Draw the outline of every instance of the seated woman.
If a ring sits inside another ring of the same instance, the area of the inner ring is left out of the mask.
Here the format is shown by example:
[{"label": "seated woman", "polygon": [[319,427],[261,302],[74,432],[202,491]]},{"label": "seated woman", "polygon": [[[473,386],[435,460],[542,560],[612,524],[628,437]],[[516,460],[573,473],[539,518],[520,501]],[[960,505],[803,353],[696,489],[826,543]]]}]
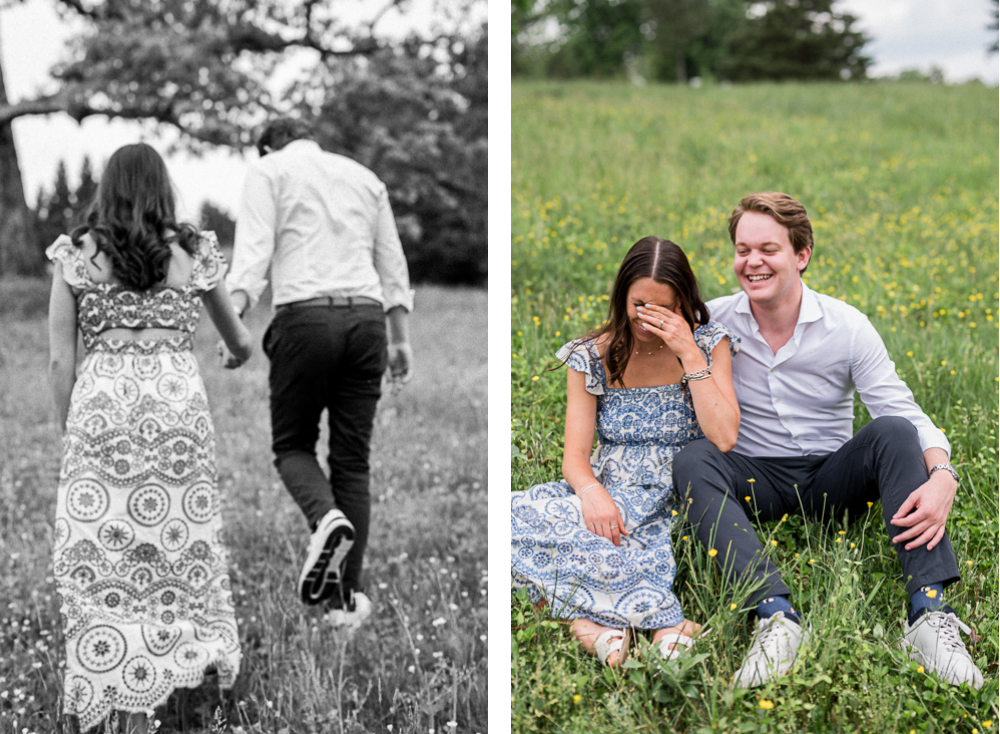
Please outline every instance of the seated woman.
[{"label": "seated woman", "polygon": [[[740,340],[719,323],[711,322],[685,254],[675,243],[647,236],[630,248],[615,278],[606,326],[562,347],[556,355],[568,366],[563,481],[546,483],[511,495],[511,574],[514,588],[527,587],[534,604],[548,603],[552,615],[573,620],[572,631],[583,647],[611,666],[626,658],[629,629],[655,630],[652,641],[666,659],[690,647],[701,626],[686,620],[671,587],[676,573],[670,536],[676,502],[671,473],[673,456],[688,442],[705,438],[726,452],[736,443],[740,417],[731,375],[732,358]],[[599,445],[590,456],[596,427]]]}]

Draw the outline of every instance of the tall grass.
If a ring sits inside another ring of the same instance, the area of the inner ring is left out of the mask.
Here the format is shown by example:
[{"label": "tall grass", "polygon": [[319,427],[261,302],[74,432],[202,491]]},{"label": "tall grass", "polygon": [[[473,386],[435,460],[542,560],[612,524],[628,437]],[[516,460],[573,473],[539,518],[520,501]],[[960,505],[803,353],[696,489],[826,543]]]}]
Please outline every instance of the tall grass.
[{"label": "tall grass", "polygon": [[[797,84],[695,89],[597,84],[517,83],[512,89],[512,485],[516,491],[560,476],[566,377],[552,357],[557,347],[604,321],[611,278],[629,245],[648,233],[672,239],[687,251],[706,299],[737,291],[725,218],[743,195],[758,190],[787,191],[805,204],[813,222],[817,246],[804,280],[816,290],[847,301],[869,315],[916,400],[949,437],[962,480],[947,526],[964,578],[947,592],[948,601],[974,630],[969,649],[988,679],[981,693],[946,686],[918,669],[896,648],[908,604],[900,569],[877,513],[849,526],[839,518],[810,522],[794,516],[758,527],[768,549],[815,632],[794,674],[757,692],[730,692],[727,687],[751,639],[746,610],[736,607],[746,591],[726,589],[700,546],[682,526],[673,540],[680,570],[675,585],[687,616],[716,630],[684,664],[658,667],[641,649],[621,673],[603,669],[572,642],[565,625],[549,620],[518,595],[512,596],[512,720],[514,731],[674,730],[680,732],[788,731],[990,731],[998,723],[998,491],[997,434],[998,222],[996,89],[968,86]],[[855,429],[870,420],[858,399]]]},{"label": "tall grass", "polygon": [[[487,323],[484,291],[419,288],[411,327],[416,363],[415,377],[401,392],[386,395],[380,404],[372,450],[373,517],[364,577],[376,611],[368,624],[352,636],[323,626],[319,611],[298,602],[295,585],[309,535],[306,525],[271,464],[266,358],[258,351],[243,369],[231,373],[216,366],[214,331],[208,321],[199,328],[196,347],[216,426],[225,539],[231,551],[233,584],[244,663],[233,692],[220,700],[210,687],[177,695],[158,715],[164,731],[208,731],[218,710],[227,723],[212,731],[306,734],[374,732],[486,731],[486,460],[486,345],[479,337]],[[0,576],[0,734],[70,732],[69,723],[60,715],[62,654],[57,602],[51,568],[51,547],[60,446],[52,415],[47,379],[47,341],[44,308],[47,284],[17,282],[12,291],[0,285]],[[268,318],[264,307],[249,316],[258,346]],[[42,304],[32,309],[7,307],[19,300]]]}]

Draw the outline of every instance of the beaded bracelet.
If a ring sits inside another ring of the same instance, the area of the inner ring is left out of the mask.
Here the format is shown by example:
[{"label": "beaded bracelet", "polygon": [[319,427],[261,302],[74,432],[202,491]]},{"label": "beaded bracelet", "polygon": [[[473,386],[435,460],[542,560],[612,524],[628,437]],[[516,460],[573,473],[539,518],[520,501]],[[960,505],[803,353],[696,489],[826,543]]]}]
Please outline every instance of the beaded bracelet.
[{"label": "beaded bracelet", "polygon": [[682,380],[685,383],[693,381],[697,381],[706,379],[712,376],[711,367],[707,367],[690,374],[684,374]]},{"label": "beaded bracelet", "polygon": [[582,499],[585,494],[589,491],[596,487],[602,486],[601,482],[595,482],[585,487],[577,492],[576,493],[577,496]]}]

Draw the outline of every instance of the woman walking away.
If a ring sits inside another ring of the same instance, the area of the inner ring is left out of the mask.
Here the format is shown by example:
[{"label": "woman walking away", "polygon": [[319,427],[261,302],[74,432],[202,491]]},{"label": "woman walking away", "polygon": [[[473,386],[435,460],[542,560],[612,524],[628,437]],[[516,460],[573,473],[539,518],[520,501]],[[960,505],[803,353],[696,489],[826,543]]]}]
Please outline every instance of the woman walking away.
[{"label": "woman walking away", "polygon": [[[63,443],[55,522],[54,572],[60,600],[66,650],[64,712],[78,717],[81,732],[117,717],[126,732],[146,733],[148,715],[176,689],[197,687],[214,670],[223,689],[232,686],[241,660],[225,549],[222,545],[213,424],[192,344],[202,302],[233,355],[232,367],[251,356],[250,335],[233,311],[222,279],[226,265],[213,235],[176,222],[171,183],[163,160],[149,145],[122,146],[109,160],[85,224],[52,244],[45,253],[54,263],[49,319],[51,381]],[[86,355],[76,370],[77,335],[81,336]]]}]

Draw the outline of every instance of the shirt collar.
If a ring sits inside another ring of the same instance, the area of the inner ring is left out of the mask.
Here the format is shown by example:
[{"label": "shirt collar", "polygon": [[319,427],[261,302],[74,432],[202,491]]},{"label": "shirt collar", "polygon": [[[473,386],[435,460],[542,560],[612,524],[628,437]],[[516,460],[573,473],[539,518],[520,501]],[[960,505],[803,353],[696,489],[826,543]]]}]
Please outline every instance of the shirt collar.
[{"label": "shirt collar", "polygon": [[[820,320],[823,314],[816,294],[803,281],[802,286],[802,295],[797,324],[810,323]],[[735,310],[737,314],[746,314],[756,326],[756,321],[753,316],[747,294],[741,291],[738,297]]]}]

